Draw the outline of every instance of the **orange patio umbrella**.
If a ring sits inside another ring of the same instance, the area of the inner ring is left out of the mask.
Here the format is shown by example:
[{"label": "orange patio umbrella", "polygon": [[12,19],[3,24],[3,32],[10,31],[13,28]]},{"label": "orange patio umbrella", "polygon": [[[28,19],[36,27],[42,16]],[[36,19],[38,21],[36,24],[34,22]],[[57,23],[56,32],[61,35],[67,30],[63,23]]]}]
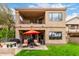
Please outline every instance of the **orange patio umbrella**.
[{"label": "orange patio umbrella", "polygon": [[33,34],[36,34],[37,35],[37,39],[38,39],[38,35],[40,32],[34,30],[30,30],[25,32],[22,34],[31,35],[31,38]]},{"label": "orange patio umbrella", "polygon": [[30,30],[23,33],[28,35],[29,33],[29,35],[32,34],[39,34],[40,32],[34,30]]}]

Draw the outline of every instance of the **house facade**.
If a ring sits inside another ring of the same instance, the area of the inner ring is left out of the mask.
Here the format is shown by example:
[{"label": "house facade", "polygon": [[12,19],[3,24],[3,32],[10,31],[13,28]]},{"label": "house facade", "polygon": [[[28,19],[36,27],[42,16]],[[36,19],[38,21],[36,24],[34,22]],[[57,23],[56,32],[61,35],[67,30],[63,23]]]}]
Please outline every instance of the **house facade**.
[{"label": "house facade", "polygon": [[69,19],[66,23],[66,27],[67,35],[69,42],[79,43],[79,16],[77,15],[75,16],[71,16],[73,17]]},{"label": "house facade", "polygon": [[24,32],[30,30],[32,27],[32,29],[40,32],[40,34],[38,36],[45,41],[45,44],[63,44],[67,43],[66,36],[67,36],[66,33],[66,27],[65,22],[66,14],[65,10],[66,12],[66,8],[29,8],[25,9],[16,9],[16,20],[15,29],[16,33],[14,34],[16,34],[16,38],[18,38],[24,40],[25,38],[23,37],[27,36],[23,34]]}]

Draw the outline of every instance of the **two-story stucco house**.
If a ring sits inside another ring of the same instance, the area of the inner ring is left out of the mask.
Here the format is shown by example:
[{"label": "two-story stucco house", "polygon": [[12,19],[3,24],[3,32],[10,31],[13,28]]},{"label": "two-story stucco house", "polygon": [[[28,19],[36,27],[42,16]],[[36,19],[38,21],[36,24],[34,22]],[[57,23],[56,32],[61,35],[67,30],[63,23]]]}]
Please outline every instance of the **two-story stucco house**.
[{"label": "two-story stucco house", "polygon": [[66,8],[27,8],[25,9],[16,9],[16,22],[15,26],[16,34],[16,38],[20,38],[20,39],[24,40],[24,37],[27,35],[23,35],[24,32],[30,30],[32,28],[35,30],[40,32],[39,37],[44,40],[45,44],[63,44],[67,43],[66,36],[67,36],[66,33],[66,27],[65,22],[66,14],[65,10],[66,12]]}]

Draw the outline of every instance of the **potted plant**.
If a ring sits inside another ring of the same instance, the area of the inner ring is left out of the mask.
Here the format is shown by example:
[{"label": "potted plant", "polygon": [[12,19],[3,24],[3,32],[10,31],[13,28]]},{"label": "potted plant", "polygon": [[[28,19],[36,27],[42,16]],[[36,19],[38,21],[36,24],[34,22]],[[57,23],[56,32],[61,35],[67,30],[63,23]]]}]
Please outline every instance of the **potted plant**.
[{"label": "potted plant", "polygon": [[9,44],[7,44],[7,49],[9,46]]},{"label": "potted plant", "polygon": [[11,43],[10,45],[11,49],[13,46]]},{"label": "potted plant", "polygon": [[16,47],[16,43],[14,43],[15,48]]}]

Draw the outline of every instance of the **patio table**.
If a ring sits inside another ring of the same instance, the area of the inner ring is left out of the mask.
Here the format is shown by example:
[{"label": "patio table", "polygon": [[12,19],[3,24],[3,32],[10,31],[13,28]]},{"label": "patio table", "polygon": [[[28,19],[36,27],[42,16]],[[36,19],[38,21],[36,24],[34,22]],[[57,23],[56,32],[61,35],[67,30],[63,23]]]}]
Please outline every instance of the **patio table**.
[{"label": "patio table", "polygon": [[16,44],[16,42],[7,42],[4,44]]},{"label": "patio table", "polygon": [[16,47],[16,42],[6,42],[5,45],[6,43],[7,47],[13,47],[14,43]]}]

